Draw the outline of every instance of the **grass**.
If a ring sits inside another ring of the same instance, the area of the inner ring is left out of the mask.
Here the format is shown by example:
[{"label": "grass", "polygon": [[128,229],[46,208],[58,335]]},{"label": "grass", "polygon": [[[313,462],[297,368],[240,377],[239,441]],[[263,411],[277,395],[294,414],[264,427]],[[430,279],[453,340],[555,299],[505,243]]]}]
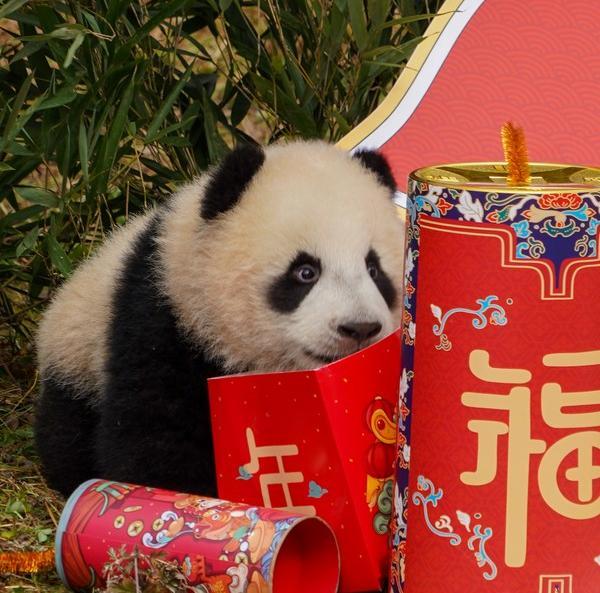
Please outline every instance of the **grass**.
[{"label": "grass", "polygon": [[[0,551],[28,551],[45,549],[53,545],[54,533],[64,502],[62,498],[46,486],[39,470],[33,440],[32,422],[34,394],[37,390],[37,374],[27,376],[25,364],[20,370],[23,374],[8,373],[5,366],[0,378]],[[54,570],[47,573],[24,575],[0,574],[0,590],[16,593],[34,591],[58,593],[68,591],[61,584]]]}]

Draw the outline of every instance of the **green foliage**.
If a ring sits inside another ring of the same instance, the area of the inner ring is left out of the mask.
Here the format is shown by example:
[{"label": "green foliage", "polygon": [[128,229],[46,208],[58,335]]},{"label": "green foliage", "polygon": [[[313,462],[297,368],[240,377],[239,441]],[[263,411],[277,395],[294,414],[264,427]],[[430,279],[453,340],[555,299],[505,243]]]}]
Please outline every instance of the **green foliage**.
[{"label": "green foliage", "polygon": [[339,139],[376,107],[399,73],[438,6],[437,0],[188,0],[88,0],[81,2],[66,0],[8,0],[0,10],[0,104],[0,310],[5,340],[16,353],[30,342],[35,313],[59,283],[111,228],[168,195],[176,186],[218,160],[237,142],[270,142],[281,137],[294,136]]}]

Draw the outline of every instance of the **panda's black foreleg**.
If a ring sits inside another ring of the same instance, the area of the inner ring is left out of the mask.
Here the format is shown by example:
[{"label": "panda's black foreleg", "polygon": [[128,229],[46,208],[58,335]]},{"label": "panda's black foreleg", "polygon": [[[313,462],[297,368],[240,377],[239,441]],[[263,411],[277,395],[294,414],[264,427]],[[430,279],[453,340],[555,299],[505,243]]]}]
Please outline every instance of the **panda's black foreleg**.
[{"label": "panda's black foreleg", "polygon": [[52,378],[44,378],[42,382],[41,391],[36,403],[34,431],[37,448],[42,464],[42,472],[49,486],[67,496],[81,483],[95,476],[96,472],[94,461],[94,437],[98,420],[97,412],[89,406],[88,397],[84,397],[74,388],[63,384]]},{"label": "panda's black foreleg", "polygon": [[215,477],[206,381],[208,376],[219,372],[204,361],[202,354],[193,350],[187,343],[177,324],[172,305],[158,287],[156,267],[158,259],[156,236],[160,231],[160,221],[157,217],[140,236],[126,262],[114,296],[110,329],[107,343],[108,353],[106,371],[107,380],[98,433],[96,439],[96,451],[100,472],[99,477],[209,495],[215,494]]},{"label": "panda's black foreleg", "polygon": [[135,483],[212,496],[216,495],[213,454],[205,394],[202,389],[192,392],[180,384],[187,379],[174,373],[174,369],[168,364],[157,360],[147,371],[123,370],[123,375],[113,378],[110,382],[96,440],[100,477],[115,480]]}]

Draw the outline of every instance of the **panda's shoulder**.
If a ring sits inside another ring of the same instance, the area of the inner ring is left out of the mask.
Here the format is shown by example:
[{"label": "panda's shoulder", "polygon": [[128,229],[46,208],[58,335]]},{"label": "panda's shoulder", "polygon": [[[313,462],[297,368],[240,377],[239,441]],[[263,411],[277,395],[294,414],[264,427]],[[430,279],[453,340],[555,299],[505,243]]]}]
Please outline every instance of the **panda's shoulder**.
[{"label": "panda's shoulder", "polygon": [[122,228],[115,230],[93,254],[79,265],[70,278],[66,280],[58,290],[40,320],[36,336],[38,361],[43,375],[54,374],[69,382],[83,385],[86,391],[97,391],[101,383],[105,358],[104,346],[109,328],[115,285],[127,262],[128,255],[137,239],[149,225],[154,214],[149,213],[135,218]]}]

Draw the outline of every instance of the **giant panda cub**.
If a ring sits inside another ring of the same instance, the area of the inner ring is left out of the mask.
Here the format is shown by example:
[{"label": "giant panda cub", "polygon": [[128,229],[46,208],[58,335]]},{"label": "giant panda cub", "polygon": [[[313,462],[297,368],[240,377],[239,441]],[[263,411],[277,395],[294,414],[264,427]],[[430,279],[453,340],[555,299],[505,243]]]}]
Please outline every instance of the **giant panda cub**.
[{"label": "giant panda cub", "polygon": [[352,155],[323,142],[295,142],[263,149],[247,145],[232,151],[222,164],[177,192],[166,205],[158,207],[119,230],[62,286],[44,316],[39,329],[38,350],[42,387],[37,406],[35,432],[45,477],[50,485],[66,495],[85,479],[96,477],[215,495],[215,478],[207,393],[207,378],[223,374],[315,368],[350,354],[392,332],[400,324],[403,265],[403,229],[391,200],[396,186],[384,157],[370,150]]}]

